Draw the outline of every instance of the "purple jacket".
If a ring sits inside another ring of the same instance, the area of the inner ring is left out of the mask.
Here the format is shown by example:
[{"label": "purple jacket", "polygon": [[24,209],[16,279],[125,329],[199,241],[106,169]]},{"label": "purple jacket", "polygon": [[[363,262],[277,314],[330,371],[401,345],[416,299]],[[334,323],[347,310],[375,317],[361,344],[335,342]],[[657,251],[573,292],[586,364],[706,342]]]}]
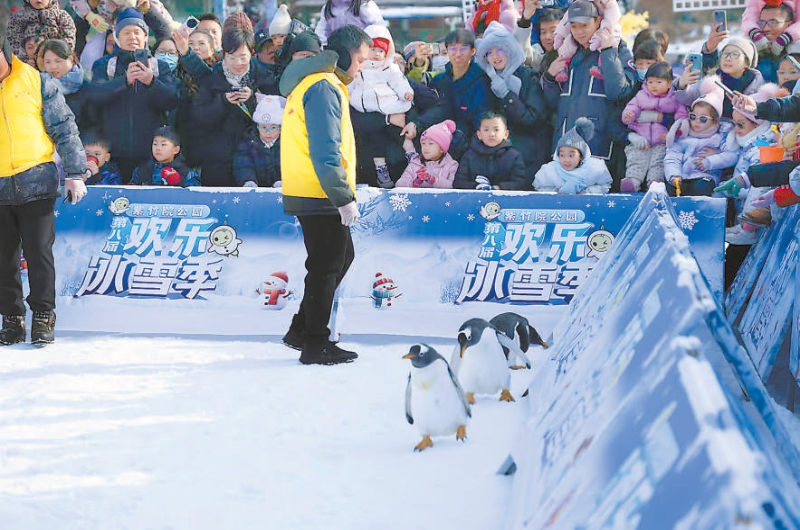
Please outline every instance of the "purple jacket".
[{"label": "purple jacket", "polygon": [[[452,158],[449,154],[445,154],[439,161],[424,161],[418,153],[407,153],[407,156],[414,155],[409,157],[409,163],[402,175],[395,184],[396,188],[404,187],[435,188],[444,188],[449,189],[453,188],[453,184],[459,163]],[[420,172],[421,168],[425,170]]]},{"label": "purple jacket", "polygon": [[[644,84],[636,95],[625,107],[622,114],[622,120],[631,130],[644,137],[650,145],[664,144],[668,128],[660,122],[642,123],[635,122],[643,110],[653,110],[665,114],[675,114],[675,120],[688,117],[687,107],[679,102],[674,88],[670,87],[669,91],[661,96],[655,96],[649,92],[648,87]],[[628,116],[629,112],[633,113],[632,118]]]},{"label": "purple jacket", "polygon": [[328,37],[335,31],[343,26],[351,24],[363,29],[370,25],[376,24],[385,26],[387,25],[376,3],[372,0],[361,1],[359,13],[357,17],[349,8],[350,4],[350,0],[329,0],[331,8],[331,18],[326,18],[325,13],[325,4],[321,10],[319,21],[315,29],[315,33],[319,36],[322,44],[326,46]]}]

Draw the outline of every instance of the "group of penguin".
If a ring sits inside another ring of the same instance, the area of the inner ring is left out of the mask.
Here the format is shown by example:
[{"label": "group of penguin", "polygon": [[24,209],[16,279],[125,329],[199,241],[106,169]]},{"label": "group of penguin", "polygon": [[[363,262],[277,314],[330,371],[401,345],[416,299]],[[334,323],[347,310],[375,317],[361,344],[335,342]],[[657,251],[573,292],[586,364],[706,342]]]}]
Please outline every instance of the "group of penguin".
[{"label": "group of penguin", "polygon": [[415,447],[415,451],[421,451],[434,445],[430,437],[456,435],[457,440],[464,441],[466,437],[466,426],[477,394],[492,395],[500,392],[500,401],[515,401],[510,391],[510,369],[530,369],[531,365],[526,353],[531,345],[548,346],[526,318],[513,312],[505,312],[487,321],[480,318],[472,318],[463,323],[458,331],[457,342],[449,364],[433,347],[423,343],[412,345],[404,358],[412,361],[406,389],[405,404],[406,419],[411,424],[415,424],[423,438]]}]

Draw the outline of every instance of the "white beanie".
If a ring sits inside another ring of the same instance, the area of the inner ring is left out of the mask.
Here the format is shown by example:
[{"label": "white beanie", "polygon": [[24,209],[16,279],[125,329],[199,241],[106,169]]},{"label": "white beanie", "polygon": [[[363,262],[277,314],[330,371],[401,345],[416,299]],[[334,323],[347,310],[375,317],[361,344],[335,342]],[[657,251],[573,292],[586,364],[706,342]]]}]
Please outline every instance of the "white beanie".
[{"label": "white beanie", "polygon": [[257,97],[259,101],[253,114],[253,121],[258,124],[273,124],[280,125],[282,122],[282,118],[286,102],[286,98],[274,95],[258,97],[262,95],[258,93]]},{"label": "white beanie", "polygon": [[270,37],[277,35],[288,35],[291,30],[292,20],[288,10],[288,6],[285,4],[281,4],[275,14],[269,26],[269,33]]}]

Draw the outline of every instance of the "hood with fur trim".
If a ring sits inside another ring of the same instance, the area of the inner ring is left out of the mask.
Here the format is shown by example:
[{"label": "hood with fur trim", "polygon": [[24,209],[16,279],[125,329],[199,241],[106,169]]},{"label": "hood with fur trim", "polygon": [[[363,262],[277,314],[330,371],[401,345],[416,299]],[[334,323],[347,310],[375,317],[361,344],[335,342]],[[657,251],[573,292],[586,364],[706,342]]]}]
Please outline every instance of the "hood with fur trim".
[{"label": "hood with fur trim", "polygon": [[[374,24],[366,27],[364,30],[371,38],[382,38],[388,40],[389,44],[389,49],[384,60],[381,63],[373,64],[373,68],[384,68],[394,63],[395,45],[391,33],[386,25]],[[367,63],[375,63],[375,61],[369,61],[368,59]],[[366,62],[364,67],[367,67]]]},{"label": "hood with fur trim", "polygon": [[508,59],[508,64],[503,70],[513,74],[525,62],[525,55],[522,48],[514,36],[499,22],[493,21],[489,25],[482,38],[477,39],[475,44],[476,48],[475,61],[484,71],[488,71],[488,68],[494,68],[487,62],[486,55],[494,48],[501,48],[506,52]]}]

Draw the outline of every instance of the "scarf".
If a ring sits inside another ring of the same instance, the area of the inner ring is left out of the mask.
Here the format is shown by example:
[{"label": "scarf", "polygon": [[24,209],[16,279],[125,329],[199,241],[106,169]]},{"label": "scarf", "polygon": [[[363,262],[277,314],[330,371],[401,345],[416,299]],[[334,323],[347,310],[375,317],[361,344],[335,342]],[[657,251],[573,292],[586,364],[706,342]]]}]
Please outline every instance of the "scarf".
[{"label": "scarf", "polygon": [[503,79],[511,92],[518,96],[521,89],[521,79],[515,75],[511,68],[507,67],[500,71],[495,71],[498,76]]},{"label": "scarf", "polygon": [[716,127],[712,127],[700,132],[694,132],[691,128],[688,118],[682,118],[675,121],[669,131],[666,138],[666,147],[669,148],[674,144],[674,141],[680,137],[709,138],[713,136],[719,132],[719,123],[717,122]]},{"label": "scarf", "polygon": [[72,94],[81,89],[84,83],[84,76],[82,67],[76,63],[67,74],[58,79],[54,77],[52,77],[60,93],[64,96]]},{"label": "scarf", "polygon": [[479,3],[477,10],[475,12],[473,20],[472,28],[474,32],[478,32],[479,26],[482,31],[488,26],[490,22],[499,20],[501,0],[489,0],[489,2],[482,4]]},{"label": "scarf", "polygon": [[228,68],[227,64],[223,59],[222,66],[223,74],[230,85],[235,87],[244,86],[249,86],[250,82],[250,67],[248,64],[248,70],[240,75],[235,74],[231,72]]}]

